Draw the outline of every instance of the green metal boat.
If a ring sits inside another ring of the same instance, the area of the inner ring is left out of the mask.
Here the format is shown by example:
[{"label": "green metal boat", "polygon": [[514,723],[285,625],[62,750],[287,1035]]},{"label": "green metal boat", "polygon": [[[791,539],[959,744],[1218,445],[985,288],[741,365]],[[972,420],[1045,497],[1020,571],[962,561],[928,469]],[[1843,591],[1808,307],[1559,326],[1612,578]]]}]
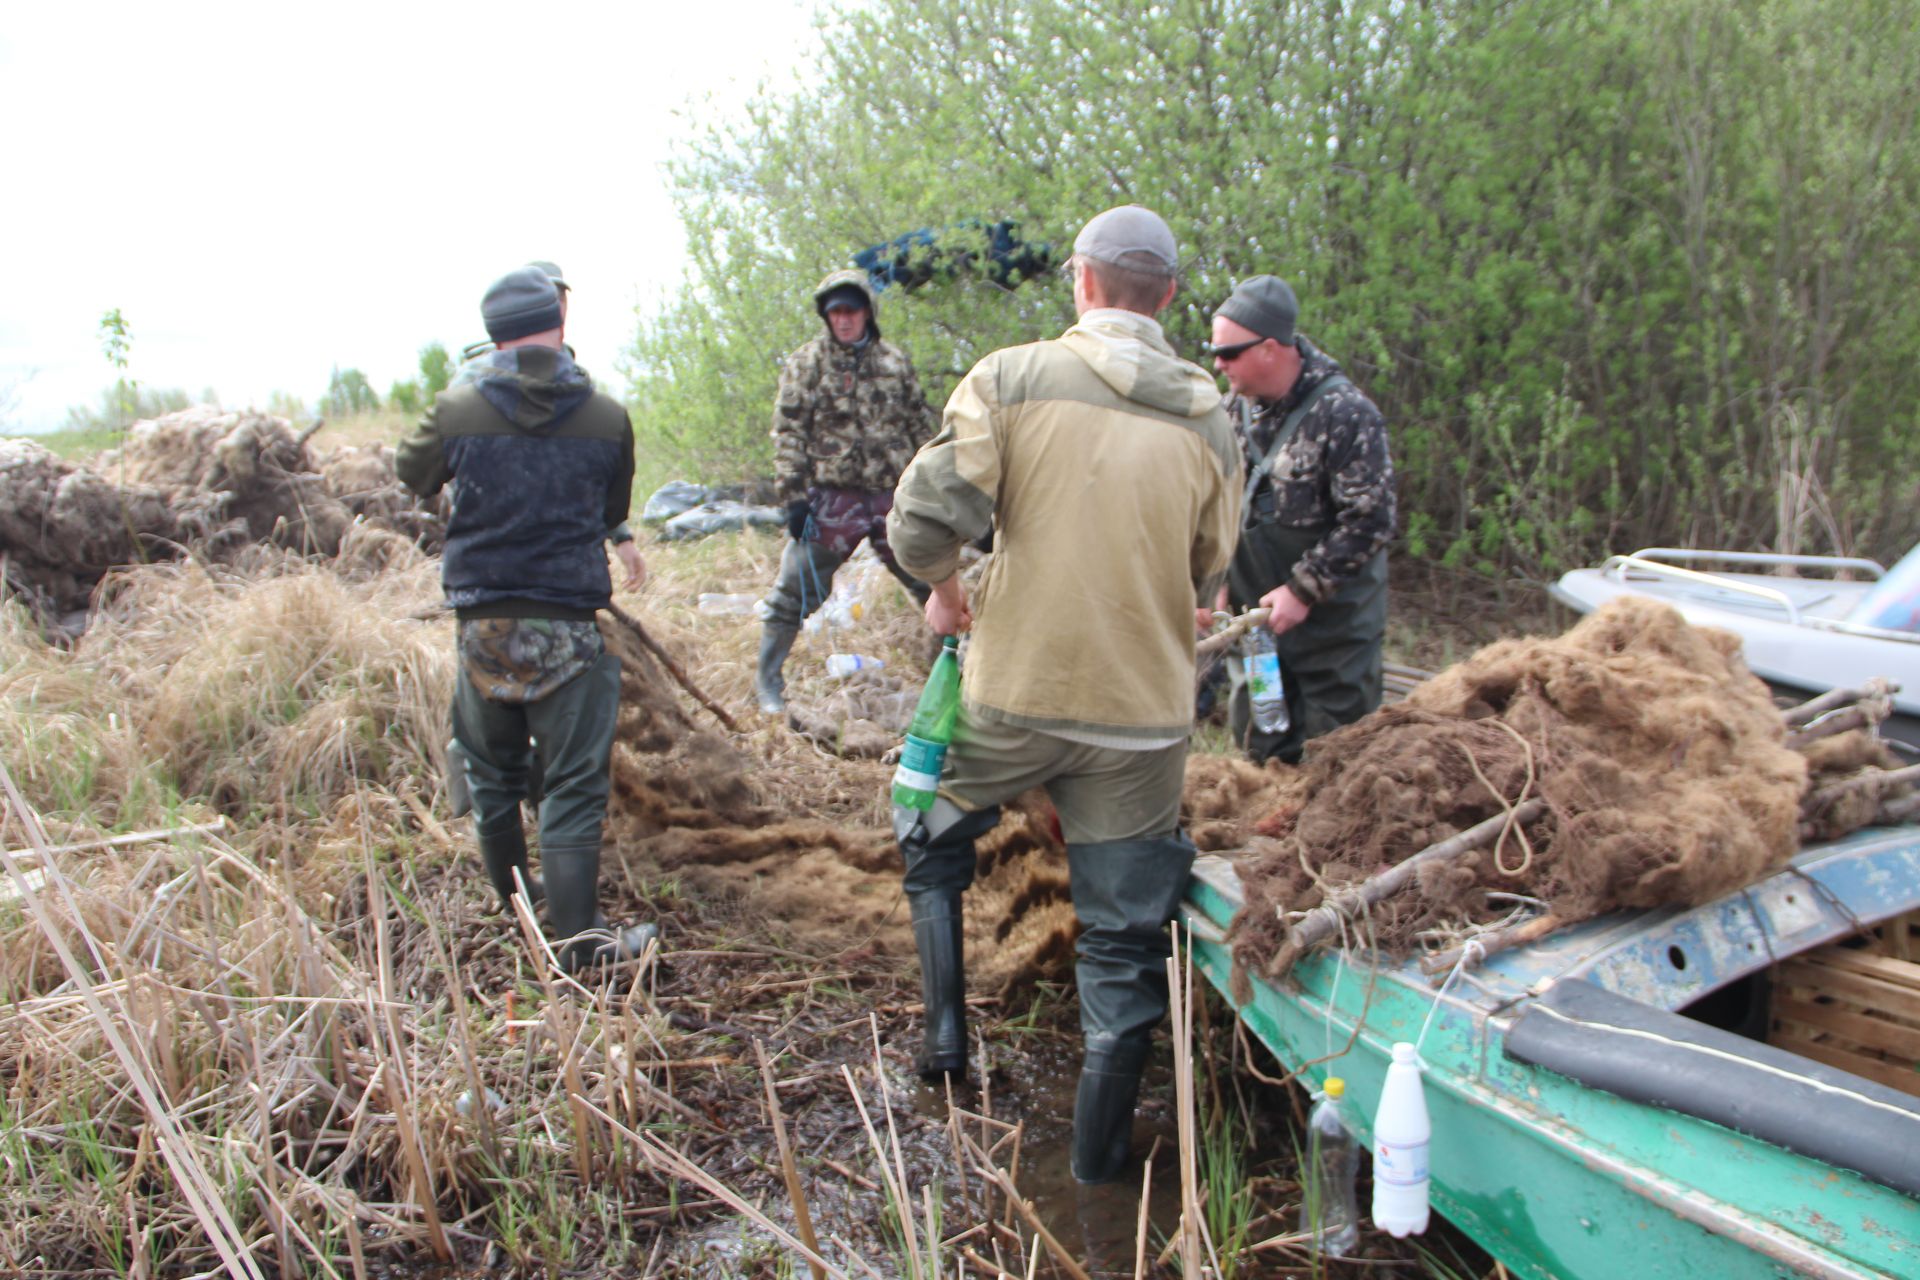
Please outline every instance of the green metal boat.
[{"label": "green metal boat", "polygon": [[[1464,970],[1445,991],[1417,965],[1328,952],[1311,953],[1280,983],[1251,981],[1251,999],[1235,1008],[1248,1028],[1287,1066],[1339,1054],[1304,1074],[1344,1076],[1362,1137],[1367,1140],[1394,1041],[1419,1043],[1432,1128],[1432,1203],[1516,1275],[1543,1280],[1772,1277],[1920,1277],[1920,1063],[1903,1089],[1877,1082],[1765,1043],[1771,976],[1777,963],[1920,907],[1920,828],[1876,828],[1803,851],[1788,869],[1744,891],[1694,909],[1618,914],[1573,926]],[[1231,857],[1200,858],[1184,910],[1198,966],[1232,1003],[1227,926],[1243,900]]]}]

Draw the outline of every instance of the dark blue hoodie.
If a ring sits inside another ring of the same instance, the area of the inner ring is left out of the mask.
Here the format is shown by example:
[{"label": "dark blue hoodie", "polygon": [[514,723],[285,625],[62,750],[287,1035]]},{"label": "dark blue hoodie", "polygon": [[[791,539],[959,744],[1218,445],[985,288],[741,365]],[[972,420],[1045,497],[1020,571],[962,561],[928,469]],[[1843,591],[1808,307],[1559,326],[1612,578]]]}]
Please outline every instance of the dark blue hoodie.
[{"label": "dark blue hoodie", "polygon": [[399,447],[395,468],[401,480],[424,497],[450,484],[451,509],[441,575],[448,602],[461,617],[537,617],[589,619],[610,602],[611,582],[603,543],[608,531],[628,518],[634,462],[632,428],[620,403],[594,390],[592,380],[564,350],[527,345],[482,356],[471,382],[440,392],[415,433]]}]

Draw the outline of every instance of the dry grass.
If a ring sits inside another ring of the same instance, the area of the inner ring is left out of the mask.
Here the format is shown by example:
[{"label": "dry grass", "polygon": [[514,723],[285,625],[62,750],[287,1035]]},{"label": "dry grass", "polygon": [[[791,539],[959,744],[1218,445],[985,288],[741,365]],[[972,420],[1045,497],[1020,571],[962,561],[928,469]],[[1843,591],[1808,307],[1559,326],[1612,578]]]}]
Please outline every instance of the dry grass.
[{"label": "dry grass", "polygon": [[[11,607],[0,607],[0,765],[20,789],[0,814],[0,1079],[0,1273],[184,1275],[212,1269],[361,1280],[450,1264],[506,1275],[794,1276],[803,1263],[772,1234],[798,1229],[788,1202],[809,1204],[823,1263],[844,1274],[902,1275],[980,1258],[1022,1273],[1037,1235],[994,1176],[1019,1170],[1020,1121],[930,1108],[906,1083],[918,1010],[913,967],[880,933],[905,930],[886,840],[885,763],[839,758],[747,709],[758,623],[698,612],[700,592],[760,593],[772,579],[781,540],[756,533],[648,550],[653,580],[621,601],[743,725],[699,759],[732,768],[769,825],[732,833],[689,799],[669,830],[634,831],[607,874],[610,909],[664,920],[671,954],[587,989],[554,977],[537,934],[495,911],[438,790],[453,655],[431,561],[392,538],[357,533],[332,563],[262,551],[232,570],[185,563],[128,570],[106,585],[94,626],[72,651],[46,646]],[[803,704],[831,697],[824,656],[851,648],[918,682],[926,653],[916,609],[891,579],[874,575],[857,630],[802,639],[789,668],[791,696]],[[1027,949],[1061,972],[1069,961],[1063,886],[1026,878],[1038,939],[1001,938],[996,959]],[[859,924],[822,947],[777,918],[778,898],[799,882]],[[1046,869],[1042,815],[1021,811],[982,850],[997,866]],[[184,834],[59,854],[50,845],[126,830],[199,824],[226,816],[229,834]],[[687,754],[622,741],[615,774],[660,786]],[[1077,1044],[1068,1006],[1055,1002],[1057,1026],[987,1030],[987,1042]],[[790,1125],[800,1196],[776,1156],[768,1092]],[[680,697],[681,720],[655,714],[647,732],[689,734],[712,719]],[[743,1229],[740,1202],[772,1225]],[[986,880],[976,905],[1002,903]]]}]

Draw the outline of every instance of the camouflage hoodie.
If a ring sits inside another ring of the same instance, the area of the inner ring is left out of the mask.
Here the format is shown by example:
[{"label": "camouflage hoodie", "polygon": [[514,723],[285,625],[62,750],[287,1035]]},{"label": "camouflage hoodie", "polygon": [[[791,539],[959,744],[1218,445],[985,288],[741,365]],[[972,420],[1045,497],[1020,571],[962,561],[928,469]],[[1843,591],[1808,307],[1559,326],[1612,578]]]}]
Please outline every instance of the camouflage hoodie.
[{"label": "camouflage hoodie", "polygon": [[415,433],[400,445],[395,467],[402,482],[425,497],[450,484],[451,504],[441,574],[448,601],[463,618],[500,617],[589,618],[610,600],[611,581],[602,544],[609,529],[627,519],[634,461],[631,425],[620,403],[594,390],[591,379],[564,350],[526,345],[489,353],[477,361],[472,380],[440,392]]},{"label": "camouflage hoodie", "polygon": [[814,290],[814,303],[825,324],[824,299],[832,291],[851,284],[866,297],[870,314],[867,340],[857,346],[845,346],[833,337],[830,329],[799,347],[786,359],[778,385],[772,431],[776,446],[776,479],[781,500],[795,500],[813,489],[834,488],[880,493],[892,489],[902,469],[932,432],[933,422],[909,357],[880,336],[876,299],[864,271],[846,270],[828,274]]}]

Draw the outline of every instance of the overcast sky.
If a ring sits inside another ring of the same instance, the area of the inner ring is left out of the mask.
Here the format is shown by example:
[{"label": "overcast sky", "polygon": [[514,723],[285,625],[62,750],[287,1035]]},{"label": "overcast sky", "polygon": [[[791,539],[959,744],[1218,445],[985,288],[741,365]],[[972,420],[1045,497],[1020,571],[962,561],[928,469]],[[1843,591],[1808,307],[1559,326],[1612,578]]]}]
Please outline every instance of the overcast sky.
[{"label": "overcast sky", "polygon": [[477,302],[491,279],[533,257],[557,260],[574,286],[568,337],[591,372],[619,392],[615,355],[633,335],[633,314],[681,279],[685,244],[659,169],[674,139],[705,120],[734,115],[763,79],[786,88],[807,64],[815,0],[690,4],[423,4],[334,0],[318,5],[192,3],[15,5],[0,31],[0,117],[10,121],[1,225],[12,256],[0,283],[0,430],[47,430],[114,381],[96,331],[102,313],[118,306],[132,327],[131,375],[148,387],[213,388],[228,406],[262,403],[274,389],[317,400],[334,365],[360,367],[380,392],[415,370],[418,348],[437,339],[453,350],[482,337]]}]

